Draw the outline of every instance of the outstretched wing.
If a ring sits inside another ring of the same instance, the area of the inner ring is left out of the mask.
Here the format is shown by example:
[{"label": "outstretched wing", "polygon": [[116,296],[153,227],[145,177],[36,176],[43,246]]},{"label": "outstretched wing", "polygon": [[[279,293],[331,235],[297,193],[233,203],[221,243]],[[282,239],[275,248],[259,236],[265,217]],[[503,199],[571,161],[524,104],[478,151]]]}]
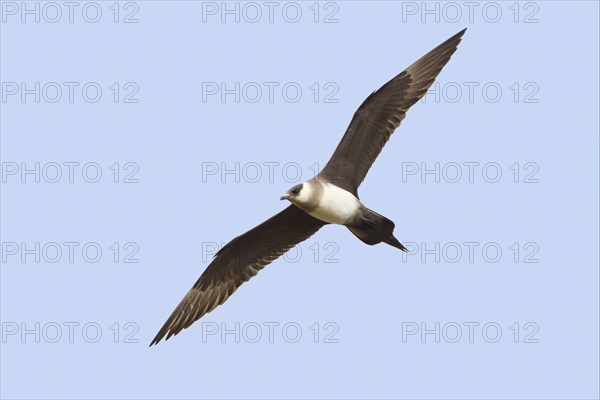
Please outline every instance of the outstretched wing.
[{"label": "outstretched wing", "polygon": [[368,96],[355,113],[351,122],[330,160],[318,176],[338,186],[355,194],[376,158],[394,131],[400,124],[409,108],[423,97],[451,56],[455,51],[466,29],[450,38],[428,53],[379,89]]},{"label": "outstretched wing", "polygon": [[157,344],[166,334],[166,339],[189,327],[204,315],[225,302],[237,289],[241,285],[255,275],[263,268],[297,244],[307,239],[320,229],[326,223],[311,216],[294,205],[291,205],[271,218],[247,232],[235,238],[222,248],[198,280],[185,296],[162,327],[150,345]]}]

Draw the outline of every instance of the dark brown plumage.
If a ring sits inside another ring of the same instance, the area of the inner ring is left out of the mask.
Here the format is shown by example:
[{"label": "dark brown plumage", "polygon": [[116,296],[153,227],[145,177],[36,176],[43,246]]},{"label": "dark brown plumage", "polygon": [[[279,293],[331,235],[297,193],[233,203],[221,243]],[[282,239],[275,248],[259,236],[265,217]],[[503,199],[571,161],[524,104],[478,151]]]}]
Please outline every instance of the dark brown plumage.
[{"label": "dark brown plumage", "polygon": [[[465,29],[438,46],[369,96],[355,113],[349,126],[329,162],[315,179],[330,183],[357,196],[357,191],[374,161],[393,132],[400,124],[409,108],[425,95],[434,80],[456,50]],[[235,238],[219,251],[211,263],[176,308],[150,344],[155,344],[178,333],[227,300],[239,286],[255,275],[263,268],[294,246],[310,237],[326,223],[310,215],[295,205],[291,205],[281,212],[249,231]],[[393,236],[394,222],[367,208],[366,225],[348,227],[358,238],[368,244],[384,242],[405,251],[404,246]]]},{"label": "dark brown plumage", "polygon": [[466,29],[464,29],[435,48],[369,96],[365,100],[355,113],[342,139],[331,158],[318,177],[336,185],[356,195],[359,187],[373,163],[392,134],[405,117],[406,113],[410,107],[423,97],[451,56],[456,50]]},{"label": "dark brown plumage", "polygon": [[294,205],[290,205],[282,211],[251,230],[233,239],[218,252],[212,262],[169,317],[150,345],[157,344],[166,334],[166,339],[190,326],[204,315],[223,303],[236,291],[239,286],[257,274],[259,270],[273,261],[297,244],[307,239],[320,229],[326,223],[311,216]]}]

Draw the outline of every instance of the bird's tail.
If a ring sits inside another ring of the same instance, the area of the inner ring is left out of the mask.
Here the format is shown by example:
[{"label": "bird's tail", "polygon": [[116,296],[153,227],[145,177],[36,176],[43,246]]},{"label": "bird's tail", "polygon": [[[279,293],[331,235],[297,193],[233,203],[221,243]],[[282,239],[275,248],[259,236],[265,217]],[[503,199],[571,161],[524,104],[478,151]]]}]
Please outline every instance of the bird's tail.
[{"label": "bird's tail", "polygon": [[407,250],[393,235],[393,231],[395,226],[394,222],[383,216],[367,208],[363,219],[359,224],[347,227],[351,232],[362,241],[367,244],[372,245],[377,244],[382,242],[406,252]]}]

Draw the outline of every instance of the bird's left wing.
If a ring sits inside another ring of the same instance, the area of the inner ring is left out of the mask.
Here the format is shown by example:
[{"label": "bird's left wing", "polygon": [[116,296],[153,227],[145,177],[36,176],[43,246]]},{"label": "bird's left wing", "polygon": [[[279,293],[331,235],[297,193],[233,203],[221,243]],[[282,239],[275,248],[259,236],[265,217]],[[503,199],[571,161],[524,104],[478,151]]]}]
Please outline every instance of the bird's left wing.
[{"label": "bird's left wing", "polygon": [[166,334],[166,339],[189,327],[204,315],[225,302],[237,289],[241,285],[255,275],[263,268],[297,244],[307,239],[320,229],[326,223],[311,216],[294,205],[290,205],[284,210],[247,232],[235,238],[222,248],[198,280],[185,296],[162,327],[150,345],[157,344]]},{"label": "bird's left wing", "polygon": [[378,155],[392,134],[405,117],[407,110],[424,96],[435,79],[457,48],[466,29],[459,32],[432,50],[369,96],[361,105],[355,113],[342,139],[331,158],[317,178],[321,178],[355,194],[358,188]]}]

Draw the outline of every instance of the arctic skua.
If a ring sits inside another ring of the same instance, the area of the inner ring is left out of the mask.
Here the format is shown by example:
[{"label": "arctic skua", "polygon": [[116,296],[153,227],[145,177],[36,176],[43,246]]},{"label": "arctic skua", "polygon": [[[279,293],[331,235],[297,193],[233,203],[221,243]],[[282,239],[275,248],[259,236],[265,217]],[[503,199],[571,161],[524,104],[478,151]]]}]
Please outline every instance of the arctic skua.
[{"label": "arctic skua", "polygon": [[449,38],[366,98],[355,113],[344,135],[327,164],[316,177],[291,188],[280,198],[291,203],[287,208],[254,228],[230,241],[217,253],[211,263],[175,309],[153,340],[150,346],[181,332],[203,316],[225,302],[238,288],[265,267],[294,246],[310,237],[326,224],[344,225],[360,240],[369,245],[385,243],[401,250],[407,250],[393,235],[395,224],[389,219],[366,207],[360,202],[357,191],[374,161],[392,134],[404,118],[409,108],[422,98],[457,48],[466,29]]}]

